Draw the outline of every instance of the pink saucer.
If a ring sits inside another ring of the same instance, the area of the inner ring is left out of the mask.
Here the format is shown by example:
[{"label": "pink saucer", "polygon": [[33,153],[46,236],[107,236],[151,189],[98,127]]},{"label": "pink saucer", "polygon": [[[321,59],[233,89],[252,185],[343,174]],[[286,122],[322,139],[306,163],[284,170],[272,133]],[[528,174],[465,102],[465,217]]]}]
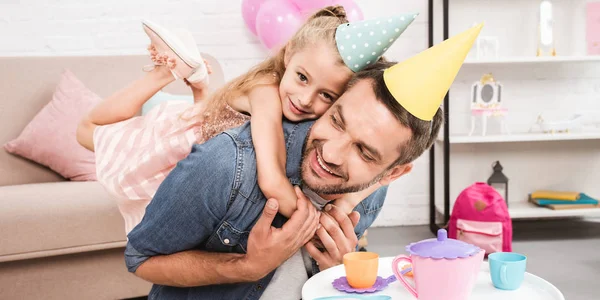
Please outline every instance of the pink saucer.
[{"label": "pink saucer", "polygon": [[332,284],[336,289],[343,292],[352,293],[370,293],[383,290],[391,283],[395,281],[396,277],[393,275],[385,279],[379,276],[378,276],[374,285],[368,288],[358,289],[354,288],[349,285],[345,276],[340,277],[334,280]]}]

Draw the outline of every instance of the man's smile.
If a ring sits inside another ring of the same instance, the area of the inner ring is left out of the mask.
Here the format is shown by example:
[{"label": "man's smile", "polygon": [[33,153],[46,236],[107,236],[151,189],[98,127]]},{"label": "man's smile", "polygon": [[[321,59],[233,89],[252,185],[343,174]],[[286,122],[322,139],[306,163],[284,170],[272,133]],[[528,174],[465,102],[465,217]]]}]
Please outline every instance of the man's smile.
[{"label": "man's smile", "polygon": [[328,167],[326,162],[322,159],[322,157],[316,147],[315,146],[314,151],[314,155],[311,155],[311,159],[310,159],[312,171],[319,177],[326,179],[327,178],[339,178],[343,177],[339,175]]}]

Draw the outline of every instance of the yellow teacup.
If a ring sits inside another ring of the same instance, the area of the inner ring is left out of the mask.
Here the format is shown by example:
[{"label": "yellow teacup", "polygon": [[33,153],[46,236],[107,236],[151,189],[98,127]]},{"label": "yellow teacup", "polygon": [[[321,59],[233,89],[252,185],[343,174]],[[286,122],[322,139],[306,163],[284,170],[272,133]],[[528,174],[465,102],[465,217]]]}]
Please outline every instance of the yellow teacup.
[{"label": "yellow teacup", "polygon": [[344,255],[343,260],[345,268],[347,281],[351,287],[359,289],[372,287],[375,283],[377,278],[378,270],[379,255],[377,253],[369,252],[352,252]]}]

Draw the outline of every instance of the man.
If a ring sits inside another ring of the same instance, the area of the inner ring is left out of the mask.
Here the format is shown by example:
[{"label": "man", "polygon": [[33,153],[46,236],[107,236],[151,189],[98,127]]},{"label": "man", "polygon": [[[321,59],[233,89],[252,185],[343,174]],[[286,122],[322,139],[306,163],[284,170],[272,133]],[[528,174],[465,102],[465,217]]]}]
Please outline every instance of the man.
[{"label": "man", "polygon": [[[335,206],[326,205],[322,217],[298,189],[298,209],[288,221],[276,214],[278,201],[264,198],[256,181],[256,165],[249,124],[226,132],[200,145],[195,145],[190,155],[178,164],[161,186],[147,210],[143,221],[130,233],[126,253],[126,262],[129,270],[138,276],[154,283],[149,298],[172,299],[259,299],[273,277],[276,269],[305,246],[321,270],[340,263],[344,254],[354,250],[357,239],[372,224],[383,204],[389,183],[410,171],[414,160],[432,145],[442,123],[442,114],[439,105],[479,31],[479,27],[459,35],[400,64],[379,63],[356,74],[343,96],[317,121],[284,125],[287,154],[286,171],[292,184],[306,187],[324,202],[333,201],[341,194],[359,191],[378,185],[383,186],[355,206],[355,213],[347,215]],[[326,249],[321,253],[309,240],[315,232]],[[413,89],[424,84],[432,97],[422,99]],[[414,59],[419,61],[419,74],[410,73],[415,69]],[[316,230],[319,217],[323,225]],[[443,66],[447,72],[436,72]]]}]

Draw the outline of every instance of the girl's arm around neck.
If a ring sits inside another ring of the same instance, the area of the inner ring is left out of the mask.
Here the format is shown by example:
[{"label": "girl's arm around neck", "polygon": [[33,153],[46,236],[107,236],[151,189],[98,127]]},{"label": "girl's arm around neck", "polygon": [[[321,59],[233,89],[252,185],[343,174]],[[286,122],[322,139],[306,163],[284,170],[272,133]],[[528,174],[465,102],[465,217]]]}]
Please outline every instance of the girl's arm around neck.
[{"label": "girl's arm around neck", "polygon": [[284,216],[289,218],[296,209],[297,198],[293,187],[286,176],[286,152],[285,143],[282,125],[282,110],[278,87],[273,85],[264,85],[254,88],[248,95],[251,118],[251,130],[253,143],[255,148],[257,163],[258,183],[263,193],[267,199],[274,198],[279,201],[279,212]]}]

